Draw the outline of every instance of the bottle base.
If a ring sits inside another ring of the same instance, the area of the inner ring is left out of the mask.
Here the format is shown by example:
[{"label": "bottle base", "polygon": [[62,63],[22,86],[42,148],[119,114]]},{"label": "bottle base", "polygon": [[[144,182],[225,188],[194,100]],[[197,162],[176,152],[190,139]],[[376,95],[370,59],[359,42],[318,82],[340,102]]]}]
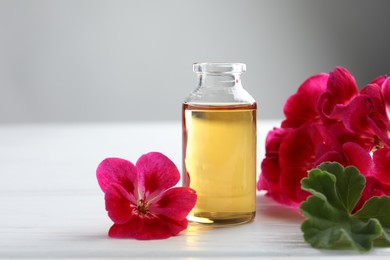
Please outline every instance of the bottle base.
[{"label": "bottle base", "polygon": [[235,225],[247,223],[253,221],[255,216],[255,212],[240,213],[232,212],[231,213],[227,212],[222,213],[218,212],[200,212],[198,213],[190,214],[187,218],[191,223],[208,225],[213,226],[222,226]]}]

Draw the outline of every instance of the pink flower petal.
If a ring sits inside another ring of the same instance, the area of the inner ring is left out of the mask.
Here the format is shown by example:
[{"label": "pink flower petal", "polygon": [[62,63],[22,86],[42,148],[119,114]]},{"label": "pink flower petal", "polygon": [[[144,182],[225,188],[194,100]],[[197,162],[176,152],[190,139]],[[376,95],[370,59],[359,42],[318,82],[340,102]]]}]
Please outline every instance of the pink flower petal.
[{"label": "pink flower petal", "polygon": [[287,167],[282,169],[280,180],[280,185],[283,190],[281,195],[281,199],[282,203],[294,207],[298,207],[302,201],[306,199],[309,193],[301,189],[301,180],[306,177],[307,177],[309,168],[303,166],[303,167]]},{"label": "pink flower petal", "polygon": [[283,200],[288,202],[291,206],[297,206],[308,196],[307,192],[301,189],[301,183],[302,178],[307,177],[307,172],[322,162],[332,159],[332,160],[340,158],[338,154],[340,150],[339,145],[335,137],[322,126],[317,124],[307,124],[298,129],[285,137],[280,147],[280,164],[282,169],[279,182],[282,190]]},{"label": "pink flower petal", "polygon": [[280,164],[281,168],[288,167],[304,167],[308,170],[316,166],[317,159],[321,157],[328,152],[333,151],[340,151],[340,147],[334,135],[323,126],[319,124],[307,124],[286,135],[286,136],[280,146],[279,156],[280,158]]},{"label": "pink flower petal", "polygon": [[334,109],[335,106],[332,93],[329,91],[325,91],[325,92],[319,95],[317,102],[317,110],[322,122],[325,124],[329,125],[330,123],[334,123],[335,118],[330,118],[330,114],[335,114]]},{"label": "pink flower petal", "polygon": [[100,163],[96,171],[97,179],[100,186],[103,192],[106,192],[107,187],[111,184],[116,183],[125,188],[128,192],[132,194],[136,194],[137,180],[137,173],[136,169],[132,163],[126,160],[118,158],[107,158]]},{"label": "pink flower petal", "polygon": [[342,121],[332,124],[327,126],[328,130],[334,135],[340,144],[341,146],[345,143],[352,142],[357,144],[364,148],[366,151],[370,151],[373,145],[374,139],[371,137],[367,136],[363,136],[360,134],[353,132],[349,131],[345,126]]},{"label": "pink flower petal", "polygon": [[380,76],[379,76],[373,80],[370,84],[376,84],[380,86],[382,85],[387,78],[386,76],[382,75]]},{"label": "pink flower petal", "polygon": [[[129,203],[137,204],[138,199],[137,180],[137,174],[135,166],[130,162],[126,160],[118,158],[107,158],[100,163],[97,169],[96,173],[98,182],[102,190],[106,193],[110,186],[120,187],[128,193],[125,196],[123,191],[116,191],[121,192],[122,196],[126,198]],[[118,217],[120,216],[111,215],[115,213],[109,213],[109,217],[118,218],[117,221],[126,221],[124,220],[118,220],[123,218],[124,216]],[[108,198],[112,195],[115,197],[115,194],[111,194]],[[106,208],[107,206],[107,198],[106,196]]]},{"label": "pink flower petal", "polygon": [[169,158],[162,154],[157,152],[151,152],[141,156],[138,160],[136,166],[138,172],[139,180],[139,189],[140,193],[145,195],[145,200],[147,201],[151,199],[155,196],[167,189],[172,187],[178,182],[180,178],[180,174],[177,168],[173,162]]},{"label": "pink flower petal", "polygon": [[375,142],[373,142],[373,147],[377,148],[382,146],[384,145],[388,147],[390,147],[390,139],[388,135],[389,129],[390,131],[390,126],[388,120],[388,119],[383,117],[378,114],[374,113],[369,119],[368,117],[368,123],[370,126],[374,134],[373,135]]},{"label": "pink flower petal", "polygon": [[373,157],[374,162],[375,166],[375,177],[383,183],[390,185],[390,148],[388,147],[384,147],[374,152]]},{"label": "pink flower petal", "polygon": [[319,154],[318,154],[315,162],[313,165],[317,166],[324,162],[337,162],[341,164],[342,164],[343,161],[342,156],[339,150],[335,150],[333,151],[332,150],[325,152],[323,155]]},{"label": "pink flower petal", "polygon": [[351,99],[355,97],[358,93],[358,89],[355,81],[353,77],[346,69],[341,67],[337,67],[334,71],[330,73],[329,79],[327,85],[327,90],[320,95],[319,94],[317,105],[317,110],[324,124],[329,124],[333,123],[338,120],[341,119],[344,106],[348,104]]},{"label": "pink flower petal", "polygon": [[382,94],[384,101],[386,109],[387,116],[389,119],[390,115],[390,77],[388,77],[383,83],[381,88]]},{"label": "pink flower petal", "polygon": [[109,233],[109,237],[120,238],[132,238],[140,240],[160,239],[164,239],[169,237],[178,235],[182,231],[187,228],[188,222],[186,219],[179,221],[173,221],[169,218],[161,217],[157,218],[152,216],[150,217],[141,217],[135,214],[128,223],[121,225],[115,224],[110,228]]},{"label": "pink flower petal", "polygon": [[334,71],[329,73],[329,78],[327,87],[329,91],[333,94],[334,100],[334,104],[344,104],[358,94],[358,89],[354,78],[347,69],[341,67],[337,67]]},{"label": "pink flower petal", "polygon": [[358,211],[364,204],[365,202],[374,196],[379,196],[377,197],[384,196],[389,196],[390,194],[390,185],[386,184],[382,182],[377,178],[373,176],[366,176],[366,183],[364,189],[362,193],[362,197],[361,198],[354,209],[354,212]]},{"label": "pink flower petal", "polygon": [[[361,94],[353,98],[349,104],[343,107],[335,107],[334,111],[338,111],[337,114],[341,115],[342,121],[346,129],[350,131],[351,135],[358,134],[367,143],[363,146],[370,149],[382,144],[378,143],[378,139],[387,144],[390,145],[390,140],[387,133],[390,126],[389,121],[386,115],[384,104],[381,95],[381,90],[379,86],[371,84],[362,89]],[[336,118],[332,114],[330,117]]]},{"label": "pink flower petal", "polygon": [[162,215],[171,219],[180,221],[186,218],[188,214],[192,209],[195,205],[197,198],[195,191],[190,188],[186,187],[176,187],[170,189],[163,193],[155,199],[149,207],[149,210],[154,214],[160,217]]},{"label": "pink flower petal", "polygon": [[[112,221],[117,224],[123,224],[128,222],[132,216],[135,205],[130,202],[130,196],[126,190],[123,187],[116,183],[115,183],[108,186],[106,190],[105,197],[105,203],[108,214]],[[134,206],[132,208],[131,204]]]},{"label": "pink flower petal", "polygon": [[279,164],[279,148],[282,141],[289,131],[289,129],[279,128],[275,128],[268,133],[266,138],[265,157],[261,164],[261,172],[259,180],[257,184],[257,190],[267,190],[269,194],[275,194],[276,197],[279,193],[279,182],[280,174],[281,170]]},{"label": "pink flower petal", "polygon": [[358,144],[353,142],[350,142],[343,144],[342,149],[345,158],[344,166],[352,165],[359,169],[359,170],[362,174],[366,176],[370,175],[373,167],[373,162],[371,157],[369,153]]},{"label": "pink flower petal", "polygon": [[[369,84],[361,90],[361,95],[364,95],[369,97],[371,101],[373,106],[373,110],[371,114],[368,115],[375,124],[375,126],[381,130],[378,131],[384,133],[384,136],[388,137],[387,132],[390,127],[389,120],[389,119],[387,115],[386,108],[385,104],[386,102],[383,95],[383,90],[379,85],[375,84]],[[382,87],[386,88],[386,84]],[[376,133],[380,136],[382,134],[378,133]],[[390,80],[389,83],[390,85]]]},{"label": "pink flower petal", "polygon": [[313,121],[318,119],[317,106],[317,99],[319,95],[325,91],[328,78],[328,74],[323,73],[311,77],[304,81],[295,94],[289,97],[285,104],[284,108],[284,112],[286,119],[282,123],[282,127],[298,127],[303,124],[309,122]]},{"label": "pink flower petal", "polygon": [[295,207],[307,197],[309,193],[301,189],[300,180],[307,176],[307,171],[313,168],[323,161],[330,160],[341,160],[340,151],[340,147],[335,137],[323,126],[318,124],[313,123],[304,125],[299,128],[286,130],[275,129],[268,135],[266,143],[266,157],[263,161],[261,167],[262,171],[257,185],[258,189],[267,191],[267,195],[280,203]]},{"label": "pink flower petal", "polygon": [[380,113],[383,113],[384,111],[384,105],[381,92],[382,90],[380,86],[376,84],[369,84],[362,89],[359,94],[365,96],[369,97],[375,109],[376,110]]},{"label": "pink flower petal", "polygon": [[258,183],[257,184],[257,188],[259,191],[262,190],[266,190],[271,193],[279,193],[279,182],[281,169],[279,165],[279,158],[277,157],[267,157],[265,158],[264,158],[261,164],[261,172]]},{"label": "pink flower petal", "polygon": [[358,96],[353,99],[345,108],[341,113],[343,117],[343,122],[345,126],[349,131],[354,132],[361,134],[369,133],[371,135],[368,123],[368,116],[374,108],[372,103],[370,99],[366,96]]},{"label": "pink flower petal", "polygon": [[142,226],[143,220],[139,215],[134,214],[131,217],[126,223],[122,224],[116,224],[112,225],[108,233],[109,236],[115,238],[137,238],[137,236],[141,236],[138,234],[142,234],[143,224]]},{"label": "pink flower petal", "polygon": [[294,130],[290,128],[273,128],[273,130],[269,131],[266,138],[265,143],[266,153],[266,157],[275,155],[278,156],[280,145],[283,140],[288,133]]}]

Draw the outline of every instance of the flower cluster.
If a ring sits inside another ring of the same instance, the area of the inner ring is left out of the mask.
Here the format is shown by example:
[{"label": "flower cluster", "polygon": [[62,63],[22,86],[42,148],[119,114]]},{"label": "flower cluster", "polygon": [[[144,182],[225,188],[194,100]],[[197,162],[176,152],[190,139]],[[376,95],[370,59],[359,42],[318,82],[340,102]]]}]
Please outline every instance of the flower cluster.
[{"label": "flower cluster", "polygon": [[109,237],[122,238],[133,238],[142,240],[155,239],[161,239],[176,235],[183,230],[187,228],[188,222],[186,218],[191,209],[195,206],[197,198],[195,191],[187,187],[172,187],[179,181],[180,177],[179,171],[172,161],[163,154],[156,152],[151,152],[140,157],[135,166],[130,162],[126,160],[118,158],[107,158],[100,163],[96,171],[98,183],[105,194],[105,203],[108,214],[114,223],[109,232]]},{"label": "flower cluster", "polygon": [[375,79],[359,91],[354,78],[345,68],[337,67],[332,73],[315,75],[304,81],[295,94],[288,99],[284,107],[285,119],[279,128],[275,128],[268,133],[266,140],[266,152],[265,157],[261,164],[261,174],[257,184],[258,190],[265,190],[267,194],[279,203],[295,207],[305,200],[309,193],[301,189],[301,179],[307,176],[307,171],[326,161],[334,161],[346,166],[355,165],[366,178],[366,186],[359,204],[360,205],[372,196],[390,195],[390,141],[389,137],[390,123],[390,77],[381,76]]}]

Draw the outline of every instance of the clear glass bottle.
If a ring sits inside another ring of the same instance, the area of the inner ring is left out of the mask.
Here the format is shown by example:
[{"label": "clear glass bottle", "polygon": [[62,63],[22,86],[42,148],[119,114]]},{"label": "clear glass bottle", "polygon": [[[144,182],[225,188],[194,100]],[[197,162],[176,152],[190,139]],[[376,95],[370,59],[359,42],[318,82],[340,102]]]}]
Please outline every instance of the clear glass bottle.
[{"label": "clear glass bottle", "polygon": [[187,218],[193,222],[216,225],[223,225],[245,223],[250,221],[254,218],[256,209],[256,116],[257,105],[252,96],[242,87],[240,75],[246,70],[246,65],[241,63],[195,63],[192,68],[198,76],[198,86],[184,101],[182,111],[183,143],[183,185],[188,186],[196,190],[198,197],[197,203]]}]

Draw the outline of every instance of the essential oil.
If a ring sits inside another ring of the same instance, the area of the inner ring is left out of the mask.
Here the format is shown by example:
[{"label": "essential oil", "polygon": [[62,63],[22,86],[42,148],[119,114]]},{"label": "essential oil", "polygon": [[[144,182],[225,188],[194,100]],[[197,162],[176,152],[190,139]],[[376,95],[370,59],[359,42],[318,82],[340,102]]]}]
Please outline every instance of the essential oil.
[{"label": "essential oil", "polygon": [[256,103],[251,104],[231,105],[201,105],[183,104],[183,185],[188,186],[196,190],[198,198],[195,208],[189,213],[188,220],[205,224],[221,225],[244,223],[252,220],[255,216],[256,184]]}]

